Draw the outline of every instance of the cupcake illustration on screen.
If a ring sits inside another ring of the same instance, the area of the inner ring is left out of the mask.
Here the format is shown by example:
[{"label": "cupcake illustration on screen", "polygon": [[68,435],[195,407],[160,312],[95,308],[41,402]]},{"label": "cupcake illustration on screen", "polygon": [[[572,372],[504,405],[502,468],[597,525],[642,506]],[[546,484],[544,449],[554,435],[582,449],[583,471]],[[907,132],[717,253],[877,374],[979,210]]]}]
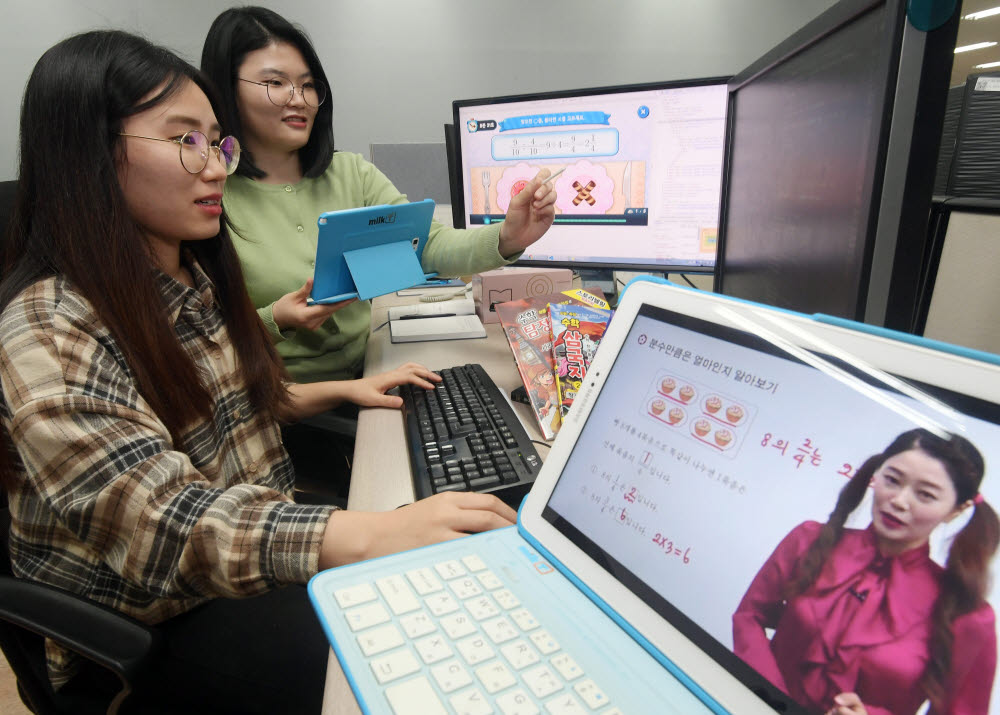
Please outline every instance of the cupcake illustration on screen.
[{"label": "cupcake illustration on screen", "polygon": [[670,409],[668,413],[668,421],[672,424],[678,424],[684,419],[685,415],[684,411],[680,407],[675,407]]},{"label": "cupcake illustration on screen", "polygon": [[707,412],[711,414],[717,413],[722,407],[722,400],[716,395],[710,395],[705,401],[704,405]]},{"label": "cupcake illustration on screen", "polygon": [[666,408],[666,403],[661,399],[654,399],[650,405],[650,411],[653,415],[658,416],[662,414]]},{"label": "cupcake illustration on screen", "polygon": [[685,385],[680,388],[678,395],[681,401],[686,403],[690,401],[694,396],[695,392],[694,388],[690,385]]},{"label": "cupcake illustration on screen", "polygon": [[676,387],[676,381],[670,377],[665,377],[661,382],[660,387],[660,391],[665,394],[670,394]]},{"label": "cupcake illustration on screen", "polygon": [[728,421],[733,424],[738,424],[743,419],[745,412],[741,406],[734,404],[728,407],[725,414]]},{"label": "cupcake illustration on screen", "polygon": [[708,419],[700,418],[693,423],[693,432],[699,437],[704,438],[711,430],[711,424]]},{"label": "cupcake illustration on screen", "polygon": [[733,439],[733,434],[727,429],[720,429],[715,432],[714,437],[715,443],[724,449],[730,445]]}]

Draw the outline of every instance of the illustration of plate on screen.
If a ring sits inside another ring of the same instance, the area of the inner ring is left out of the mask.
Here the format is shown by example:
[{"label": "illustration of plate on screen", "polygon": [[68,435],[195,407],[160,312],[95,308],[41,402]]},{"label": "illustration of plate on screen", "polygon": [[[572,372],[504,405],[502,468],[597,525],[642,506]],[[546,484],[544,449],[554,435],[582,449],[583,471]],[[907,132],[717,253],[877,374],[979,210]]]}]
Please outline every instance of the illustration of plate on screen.
[{"label": "illustration of plate on screen", "polygon": [[568,166],[562,175],[555,181],[557,193],[556,207],[565,214],[604,214],[611,208],[614,202],[614,183],[604,166],[585,160],[581,160]]},{"label": "illustration of plate on screen", "polygon": [[506,213],[512,198],[522,191],[535,175],[540,171],[541,167],[533,167],[522,161],[515,165],[504,169],[503,173],[496,186],[498,210],[502,213]]}]

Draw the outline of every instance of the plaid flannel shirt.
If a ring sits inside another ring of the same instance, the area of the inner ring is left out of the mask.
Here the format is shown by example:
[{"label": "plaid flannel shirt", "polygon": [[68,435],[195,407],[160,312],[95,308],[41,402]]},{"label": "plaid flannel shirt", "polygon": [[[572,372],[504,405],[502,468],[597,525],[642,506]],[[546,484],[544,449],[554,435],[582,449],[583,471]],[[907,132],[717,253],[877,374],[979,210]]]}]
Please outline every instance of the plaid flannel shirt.
[{"label": "plaid flannel shirt", "polygon": [[[184,433],[182,450],[175,447],[167,429],[138,392],[133,375],[114,340],[89,303],[62,277],[47,278],[28,287],[0,315],[0,383],[4,398],[0,417],[16,448],[20,465],[10,490],[12,566],[17,576],[61,587],[154,625],[213,598],[252,596],[288,583],[303,583],[317,571],[321,540],[333,507],[295,505],[290,498],[295,476],[274,421],[253,411],[211,283],[192,257],[187,258],[196,287],[190,288],[161,273],[155,274],[177,337],[199,369],[214,399],[213,419],[193,425]],[[57,688],[72,676],[75,657],[51,643],[46,644],[50,676]]]}]

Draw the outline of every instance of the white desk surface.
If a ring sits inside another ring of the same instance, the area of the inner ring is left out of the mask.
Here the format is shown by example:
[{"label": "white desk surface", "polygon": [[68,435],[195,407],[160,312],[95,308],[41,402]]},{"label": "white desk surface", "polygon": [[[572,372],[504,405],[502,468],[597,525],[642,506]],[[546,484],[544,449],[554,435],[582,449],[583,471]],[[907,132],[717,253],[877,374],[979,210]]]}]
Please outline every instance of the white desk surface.
[{"label": "white desk surface", "polygon": [[[390,510],[414,500],[403,418],[399,410],[368,408],[360,411],[348,505],[349,509],[367,511]],[[373,332],[368,344],[365,366],[365,375],[387,371],[407,362],[417,362],[435,370],[460,364],[480,363],[506,395],[521,384],[511,351],[498,323],[486,324],[487,337],[482,339],[396,344],[390,343],[388,325]],[[357,715],[360,710],[332,649],[329,658],[322,714],[327,715]],[[419,302],[418,296],[399,297],[393,294],[376,299],[373,304],[372,329],[385,322],[388,307]],[[541,437],[528,406],[514,402],[514,408],[532,439]],[[539,455],[544,460],[549,450],[540,446]],[[456,289],[434,289],[439,292]]]}]

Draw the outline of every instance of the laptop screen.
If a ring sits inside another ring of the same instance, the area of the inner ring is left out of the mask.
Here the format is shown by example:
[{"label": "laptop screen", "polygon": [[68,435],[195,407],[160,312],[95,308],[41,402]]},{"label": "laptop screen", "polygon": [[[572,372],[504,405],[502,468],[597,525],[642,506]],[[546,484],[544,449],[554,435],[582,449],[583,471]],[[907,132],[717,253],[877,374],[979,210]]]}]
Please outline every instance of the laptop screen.
[{"label": "laptop screen", "polygon": [[[777,340],[645,305],[640,310],[546,505],[542,516],[663,617],[749,687],[769,681],[809,711],[830,709],[833,697],[855,691],[871,712],[916,712],[923,701],[929,661],[949,664],[936,682],[944,687],[945,706],[985,713],[991,695],[996,651],[993,612],[1000,592],[994,588],[986,594],[989,604],[947,619],[954,637],[950,647],[934,634],[939,575],[955,535],[963,530],[978,505],[955,512],[957,489],[943,458],[911,445],[961,434],[986,461],[981,493],[987,504],[1000,504],[1000,489],[990,473],[1000,462],[1000,409],[998,405],[922,384],[871,375],[828,355],[809,353]],[[845,501],[843,528],[825,553],[812,549],[846,485],[855,484],[856,502]],[[811,577],[802,574],[807,555],[815,563]]]}]

